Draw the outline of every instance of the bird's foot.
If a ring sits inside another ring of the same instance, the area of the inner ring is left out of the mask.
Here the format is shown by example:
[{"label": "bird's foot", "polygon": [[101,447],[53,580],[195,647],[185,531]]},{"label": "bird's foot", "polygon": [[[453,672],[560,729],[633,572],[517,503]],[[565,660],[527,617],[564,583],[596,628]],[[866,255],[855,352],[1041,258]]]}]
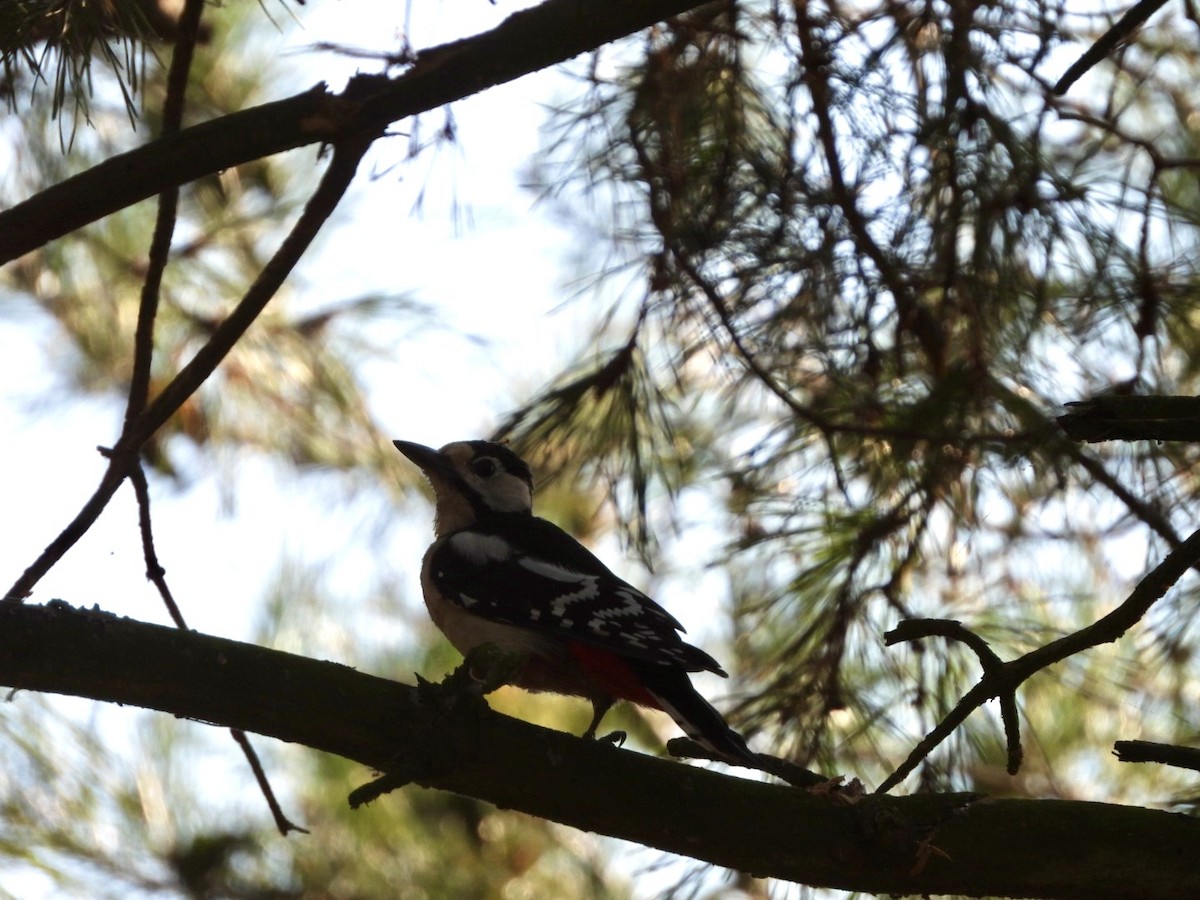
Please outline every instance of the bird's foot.
[{"label": "bird's foot", "polygon": [[628,734],[622,730],[617,730],[608,734],[595,738],[602,743],[607,743],[617,747],[623,746]]},{"label": "bird's foot", "polygon": [[456,699],[467,697],[479,698],[511,682],[525,660],[524,655],[503,650],[491,642],[474,647],[465,657],[463,663],[440,682],[430,682],[417,675],[417,681],[422,703],[443,708],[454,705]]},{"label": "bird's foot", "polygon": [[622,746],[627,738],[627,733],[622,730],[617,730],[601,736],[597,736],[597,722],[595,722],[580,736],[586,740],[595,740],[602,743],[607,743],[617,747]]},{"label": "bird's foot", "polygon": [[469,680],[481,695],[486,694],[511,683],[526,660],[525,654],[503,650],[495,644],[488,642],[473,648],[466,656],[462,665],[449,678],[461,677]]}]

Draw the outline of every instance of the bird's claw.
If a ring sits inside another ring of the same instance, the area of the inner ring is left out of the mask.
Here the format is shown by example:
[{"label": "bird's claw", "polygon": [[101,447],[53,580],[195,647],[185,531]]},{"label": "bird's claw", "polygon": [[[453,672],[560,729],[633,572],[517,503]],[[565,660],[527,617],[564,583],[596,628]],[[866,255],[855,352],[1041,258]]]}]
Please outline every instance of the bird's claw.
[{"label": "bird's claw", "polygon": [[[622,746],[627,738],[627,733],[622,730],[617,730],[603,736],[594,738],[600,742],[610,744],[616,747]],[[592,736],[595,737],[594,733]]]},{"label": "bird's claw", "polygon": [[502,650],[491,642],[474,647],[467,655],[462,664],[438,683],[431,683],[417,675],[418,686],[427,701],[432,700],[439,694],[443,697],[452,697],[470,695],[477,697],[488,694],[511,682],[525,660],[523,655]]}]

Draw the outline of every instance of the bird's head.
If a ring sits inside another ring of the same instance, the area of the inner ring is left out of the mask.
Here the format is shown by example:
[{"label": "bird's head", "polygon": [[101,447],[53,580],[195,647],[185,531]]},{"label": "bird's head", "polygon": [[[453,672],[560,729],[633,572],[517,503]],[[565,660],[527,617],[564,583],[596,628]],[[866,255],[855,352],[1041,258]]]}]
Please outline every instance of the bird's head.
[{"label": "bird's head", "polygon": [[433,487],[436,498],[435,532],[440,536],[468,526],[489,513],[530,513],[532,509],[532,474],[528,465],[515,453],[503,444],[483,440],[461,441],[448,444],[437,450],[417,443],[395,440],[394,444],[399,451],[420,468]]}]

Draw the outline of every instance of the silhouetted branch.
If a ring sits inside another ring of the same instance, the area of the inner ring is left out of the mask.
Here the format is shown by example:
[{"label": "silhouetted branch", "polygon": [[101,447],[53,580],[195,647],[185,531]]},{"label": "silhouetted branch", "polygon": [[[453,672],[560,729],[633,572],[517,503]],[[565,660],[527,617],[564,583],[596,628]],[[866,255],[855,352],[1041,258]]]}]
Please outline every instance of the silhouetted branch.
[{"label": "silhouetted branch", "polygon": [[356,78],[342,94],[331,94],[323,83],[304,93],[194,126],[110,159],[0,213],[0,265],[103,217],[168,189],[216,172],[302,146],[343,141],[361,133],[381,134],[389,124],[569,59],[699,5],[695,0],[632,0],[598,3],[588,0],[548,0],[540,6],[513,14],[492,31],[420,52],[413,67],[396,78]]},{"label": "silhouetted branch", "polygon": [[[771,775],[795,787],[814,788],[824,785],[835,785],[841,783],[837,777],[831,778],[804,768],[787,760],[759,752],[757,756],[759,763],[758,770]],[[697,742],[687,737],[678,737],[667,742],[667,749],[671,756],[680,759],[697,759],[724,763],[724,759]],[[851,783],[860,786],[855,778]]]},{"label": "silhouetted branch", "polygon": [[[883,793],[896,785],[952,733],[981,702],[977,694],[987,682],[1002,681],[1004,664],[983,639],[954,620],[914,619],[900,622],[895,629],[886,633],[885,644],[891,646],[900,643],[936,636],[964,643],[974,651],[980,662],[984,675],[976,689],[968,693],[955,707],[913,750],[903,765],[881,784],[878,790]],[[999,696],[1007,749],[1007,772],[1017,774],[1023,756],[1015,694],[1017,684],[1010,686],[997,688],[994,695],[984,696],[984,700]]]},{"label": "silhouetted branch", "polygon": [[[143,281],[134,340],[134,356],[125,417],[126,425],[143,410],[148,399],[153,350],[154,325],[157,314],[162,278],[169,260],[170,248],[176,222],[179,191],[177,186],[172,186],[159,195],[157,216],[148,254],[146,274]],[[162,135],[176,134],[181,128],[186,91],[199,32],[200,22],[205,4],[202,0],[186,0],[178,22],[177,40],[172,53],[162,114]]]},{"label": "silhouetted branch", "polygon": [[117,445],[106,453],[110,462],[100,485],[78,514],[17,580],[4,597],[7,602],[21,602],[41,577],[87,532],[132,468],[138,465],[142,446],[207,379],[265,307],[306,251],[352,181],[359,162],[374,139],[373,135],[362,135],[356,140],[335,146],[332,160],[320,184],[290,232],[231,314],[214,330],[210,338],[144,411],[126,425]]},{"label": "silhouetted branch", "polygon": [[1066,403],[1072,410],[1056,419],[1064,432],[1073,440],[1093,443],[1112,440],[1126,440],[1181,441],[1200,442],[1200,398],[1188,396],[1102,396],[1086,400]]},{"label": "silhouetted branch", "polygon": [[1114,754],[1121,762],[1138,763],[1161,763],[1166,765],[1200,771],[1200,749],[1145,741],[1117,741],[1114,745]]},{"label": "silhouetted branch", "polygon": [[1129,36],[1165,4],[1168,0],[1141,0],[1126,12],[1124,16],[1092,45],[1067,71],[1053,87],[1054,93],[1061,96],[1084,74],[1102,60],[1123,40]]},{"label": "silhouetted branch", "polygon": [[[1126,600],[1110,613],[1088,626],[1006,663],[988,663],[980,680],[918,745],[904,762],[877,789],[882,793],[898,784],[973,711],[992,698],[1015,697],[1015,690],[1031,676],[1071,656],[1103,643],[1116,641],[1141,620],[1151,607],[1191,568],[1200,563],[1200,529],[1167,554],[1161,563],[1141,580]],[[888,645],[935,633],[945,636],[960,635],[966,631],[957,624],[938,620],[914,620],[901,624],[884,637]],[[1010,766],[1013,759],[1010,741]],[[973,637],[973,643],[978,645],[979,640]]]},{"label": "silhouetted branch", "polygon": [[267,735],[339,755],[385,771],[400,757],[425,760],[418,782],[559,822],[747,872],[813,885],[892,894],[961,893],[1096,900],[1152,896],[1160,900],[1200,897],[1200,869],[1187,849],[1200,843],[1200,821],[1162,811],[1074,801],[981,799],[971,794],[921,795],[899,798],[872,795],[848,804],[793,788],[740,779],[574,737],[499,715],[480,703],[471,716],[449,718],[421,703],[417,689],[348,668],[223,639],[55,605],[0,605],[0,684],[116,702]]}]

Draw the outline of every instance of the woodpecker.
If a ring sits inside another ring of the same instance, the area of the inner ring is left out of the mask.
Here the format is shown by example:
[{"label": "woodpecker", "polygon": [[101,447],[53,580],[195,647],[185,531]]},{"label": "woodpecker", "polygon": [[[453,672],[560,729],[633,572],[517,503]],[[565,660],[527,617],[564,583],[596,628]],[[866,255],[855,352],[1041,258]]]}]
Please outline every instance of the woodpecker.
[{"label": "woodpecker", "polygon": [[535,692],[546,691],[585,698],[592,704],[594,716],[584,736],[594,738],[601,719],[616,701],[624,700],[666,712],[693,739],[727,762],[756,767],[759,763],[742,738],[692,686],[688,673],[704,671],[728,675],[708,653],[681,640],[682,625],[664,608],[610,571],[598,558],[562,529],[532,513],[532,474],[529,466],[506,445],[482,440],[452,442],[439,450],[397,439],[395,448],[420,468],[433,487],[436,500],[435,539],[425,555],[420,579],[430,618],[463,655],[488,641],[522,659],[511,684]]}]

